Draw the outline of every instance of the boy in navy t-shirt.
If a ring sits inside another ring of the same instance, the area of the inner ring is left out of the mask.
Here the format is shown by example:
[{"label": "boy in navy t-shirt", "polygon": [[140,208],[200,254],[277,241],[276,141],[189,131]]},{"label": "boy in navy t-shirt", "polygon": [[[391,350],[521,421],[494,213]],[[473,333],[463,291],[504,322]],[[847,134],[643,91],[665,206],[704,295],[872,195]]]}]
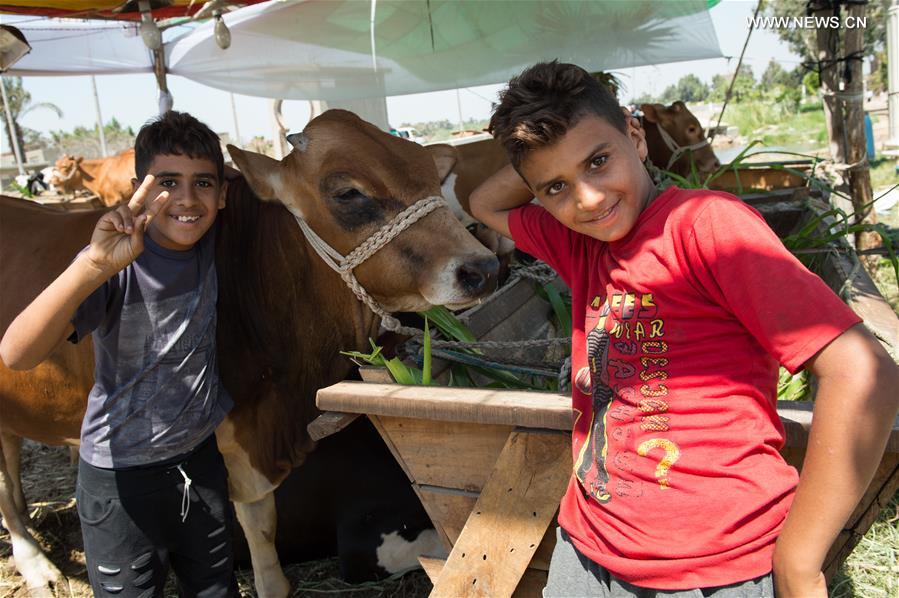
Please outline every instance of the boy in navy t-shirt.
[{"label": "boy in navy t-shirt", "polygon": [[63,338],[76,342],[92,334],[95,357],[94,381],[82,426],[77,498],[90,580],[95,596],[161,596],[170,564],[175,571],[182,594],[193,596],[236,596],[231,540],[232,525],[227,492],[227,474],[213,434],[233,404],[219,381],[216,352],[216,321],[215,218],[225,202],[224,162],[217,136],[205,125],[186,113],[170,112],[141,128],[135,143],[135,173],[143,179],[130,201],[100,217],[88,246],[13,322],[0,343],[2,359],[12,369],[28,369],[43,361]]}]

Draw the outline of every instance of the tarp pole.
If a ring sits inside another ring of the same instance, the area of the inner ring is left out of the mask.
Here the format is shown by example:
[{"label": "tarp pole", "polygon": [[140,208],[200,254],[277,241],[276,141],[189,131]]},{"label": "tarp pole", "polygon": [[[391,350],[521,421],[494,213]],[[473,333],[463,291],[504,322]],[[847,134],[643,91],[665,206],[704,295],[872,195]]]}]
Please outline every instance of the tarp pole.
[{"label": "tarp pole", "polygon": [[96,83],[95,76],[91,74],[91,80],[95,105],[97,120],[97,125],[99,133],[99,137],[101,148],[101,153],[103,157],[109,156],[107,147],[102,116]]},{"label": "tarp pole", "polygon": [[238,120],[236,108],[234,95],[233,93],[229,93],[235,132],[235,145],[238,147],[243,147],[241,141],[238,123]]},{"label": "tarp pole", "polygon": [[14,125],[12,118],[4,82],[0,79],[0,92],[2,92],[2,98],[7,121],[7,125],[10,135],[9,134],[13,147],[14,155],[20,175],[26,175],[23,164],[24,164],[22,157],[21,150],[19,146]]}]

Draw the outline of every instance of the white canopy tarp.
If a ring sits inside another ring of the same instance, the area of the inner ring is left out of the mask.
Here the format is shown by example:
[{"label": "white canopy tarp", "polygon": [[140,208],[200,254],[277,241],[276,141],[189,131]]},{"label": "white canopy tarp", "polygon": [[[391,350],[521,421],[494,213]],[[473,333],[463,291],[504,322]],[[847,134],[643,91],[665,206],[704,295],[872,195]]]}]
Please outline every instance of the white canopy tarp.
[{"label": "white canopy tarp", "polygon": [[14,76],[51,76],[109,74],[127,74],[153,71],[152,54],[143,42],[135,23],[128,23],[104,21],[87,21],[67,19],[45,19],[36,24],[32,19],[26,24],[9,23],[21,29],[32,50],[4,74]]},{"label": "white canopy tarp", "polygon": [[[169,72],[226,91],[269,98],[339,100],[389,96],[503,82],[533,62],[557,58],[596,71],[722,56],[705,0],[329,0],[291,0],[260,3],[224,15],[231,34],[231,46],[224,51],[215,43],[213,23],[208,22],[165,44]],[[20,27],[34,49],[9,71],[8,75],[67,74],[103,74],[152,71],[150,55],[131,26],[84,24],[81,36],[72,24],[69,31],[38,32],[36,28]]]}]

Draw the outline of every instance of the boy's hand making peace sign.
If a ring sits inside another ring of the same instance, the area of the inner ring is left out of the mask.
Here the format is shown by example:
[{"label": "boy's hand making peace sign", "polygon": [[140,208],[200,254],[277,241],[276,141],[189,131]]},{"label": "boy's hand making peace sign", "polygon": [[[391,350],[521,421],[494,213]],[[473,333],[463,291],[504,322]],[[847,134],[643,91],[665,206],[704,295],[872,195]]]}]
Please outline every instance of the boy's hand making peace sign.
[{"label": "boy's hand making peace sign", "polygon": [[147,206],[146,201],[155,180],[153,175],[148,174],[127,204],[121,205],[101,217],[94,229],[89,249],[86,253],[90,263],[100,271],[110,276],[126,267],[142,253],[144,246],[144,235],[150,222],[166,205],[170,197],[167,191],[160,192]]}]

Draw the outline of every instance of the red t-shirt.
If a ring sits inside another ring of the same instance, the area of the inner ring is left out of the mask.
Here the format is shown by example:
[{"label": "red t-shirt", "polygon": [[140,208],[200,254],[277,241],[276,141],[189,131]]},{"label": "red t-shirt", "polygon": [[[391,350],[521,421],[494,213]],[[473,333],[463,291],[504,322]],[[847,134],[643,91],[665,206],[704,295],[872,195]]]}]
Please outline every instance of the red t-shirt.
[{"label": "red t-shirt", "polygon": [[559,521],[580,551],[625,581],[647,588],[680,589],[720,586],[769,573],[774,544],[791,503],[798,475],[779,455],[785,435],[775,409],[778,362],[793,372],[860,319],[815,275],[794,258],[755,210],[727,193],[667,189],[646,208],[626,237],[608,244],[569,230],[539,206],[527,205],[510,212],[509,226],[518,248],[552,265],[573,291],[572,361],[574,474],[560,506]]}]

